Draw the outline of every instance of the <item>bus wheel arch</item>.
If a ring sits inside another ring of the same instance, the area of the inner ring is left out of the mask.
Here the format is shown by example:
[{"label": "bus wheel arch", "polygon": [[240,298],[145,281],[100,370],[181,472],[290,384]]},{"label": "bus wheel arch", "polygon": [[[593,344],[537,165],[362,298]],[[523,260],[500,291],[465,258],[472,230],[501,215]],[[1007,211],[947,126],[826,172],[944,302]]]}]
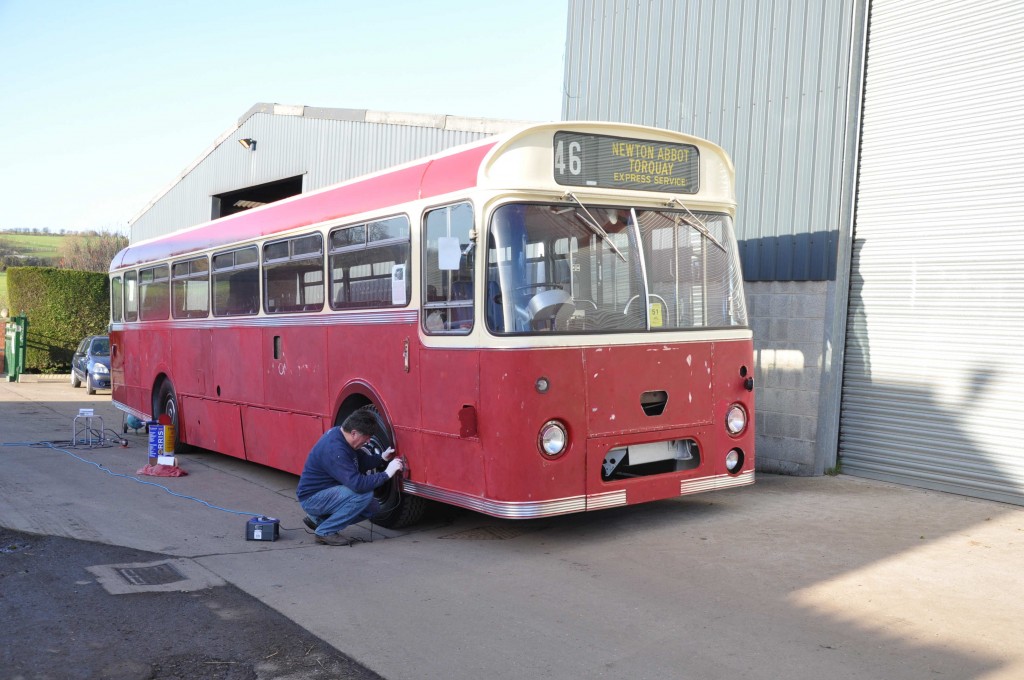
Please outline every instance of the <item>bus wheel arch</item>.
[{"label": "bus wheel arch", "polygon": [[[384,401],[378,392],[365,382],[359,380],[355,380],[346,384],[336,398],[334,426],[340,426],[348,416],[356,410],[369,405],[375,406],[377,410],[385,419],[390,429],[390,420],[387,414],[387,409],[384,405]],[[393,435],[389,430],[389,436]]]}]

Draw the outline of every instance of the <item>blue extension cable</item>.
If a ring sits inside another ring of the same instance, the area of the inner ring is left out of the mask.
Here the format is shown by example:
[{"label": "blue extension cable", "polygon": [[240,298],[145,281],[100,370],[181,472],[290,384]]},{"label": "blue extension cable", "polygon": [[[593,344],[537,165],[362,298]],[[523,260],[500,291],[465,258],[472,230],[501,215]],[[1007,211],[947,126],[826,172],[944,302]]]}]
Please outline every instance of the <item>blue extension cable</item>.
[{"label": "blue extension cable", "polygon": [[240,511],[224,508],[213,504],[201,499],[176,492],[161,484],[140,479],[130,475],[113,472],[101,464],[84,458],[72,452],[54,445],[50,442],[12,442],[0,444],[0,446],[39,448],[44,447],[67,454],[80,461],[94,466],[112,476],[125,478],[144,485],[149,485],[162,489],[172,496],[194,501],[213,509],[244,516],[261,516],[262,513]]}]

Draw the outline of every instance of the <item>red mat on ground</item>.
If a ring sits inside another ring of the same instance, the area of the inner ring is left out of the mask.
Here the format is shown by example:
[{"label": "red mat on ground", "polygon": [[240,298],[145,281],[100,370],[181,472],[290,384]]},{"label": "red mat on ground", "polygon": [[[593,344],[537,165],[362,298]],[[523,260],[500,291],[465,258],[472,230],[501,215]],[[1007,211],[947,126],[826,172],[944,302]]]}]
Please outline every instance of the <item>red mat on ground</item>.
[{"label": "red mat on ground", "polygon": [[143,475],[165,477],[176,477],[187,476],[188,473],[179,467],[166,465],[148,465],[138,470],[136,474]]}]

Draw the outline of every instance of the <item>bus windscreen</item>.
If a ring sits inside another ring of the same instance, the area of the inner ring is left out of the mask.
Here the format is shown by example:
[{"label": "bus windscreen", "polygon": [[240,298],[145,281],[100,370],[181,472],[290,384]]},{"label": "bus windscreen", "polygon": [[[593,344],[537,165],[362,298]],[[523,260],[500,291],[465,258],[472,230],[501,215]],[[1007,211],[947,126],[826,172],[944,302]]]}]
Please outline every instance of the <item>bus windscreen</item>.
[{"label": "bus windscreen", "polygon": [[588,210],[578,205],[513,203],[499,207],[493,215],[489,229],[486,315],[489,331],[499,334],[644,332],[747,326],[741,275],[731,218],[727,214],[697,213],[706,233],[693,229],[694,216],[683,211],[617,207],[593,207]]}]

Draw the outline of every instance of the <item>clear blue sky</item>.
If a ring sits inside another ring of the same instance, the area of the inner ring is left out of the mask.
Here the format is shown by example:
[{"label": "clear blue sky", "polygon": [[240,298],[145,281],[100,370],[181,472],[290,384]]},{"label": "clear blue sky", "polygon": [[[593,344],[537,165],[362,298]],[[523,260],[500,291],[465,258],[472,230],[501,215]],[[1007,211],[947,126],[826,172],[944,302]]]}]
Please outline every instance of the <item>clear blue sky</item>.
[{"label": "clear blue sky", "polygon": [[475,0],[310,0],[290,2],[258,0],[77,1],[0,0],[0,228],[100,229],[123,230],[129,220],[256,102],[534,120],[558,120],[561,108],[567,5],[566,0],[518,0],[510,3]]}]

